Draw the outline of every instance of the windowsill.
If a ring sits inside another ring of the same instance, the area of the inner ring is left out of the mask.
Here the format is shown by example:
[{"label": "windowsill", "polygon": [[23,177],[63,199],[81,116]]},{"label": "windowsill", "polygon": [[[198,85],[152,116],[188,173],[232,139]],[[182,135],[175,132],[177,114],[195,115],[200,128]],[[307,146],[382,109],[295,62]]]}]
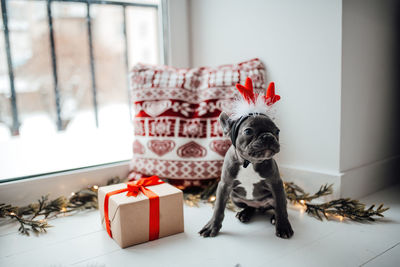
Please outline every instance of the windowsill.
[{"label": "windowsill", "polygon": [[82,212],[73,216],[60,217],[49,222],[53,227],[45,234],[37,238],[34,236],[26,237],[17,233],[18,223],[0,225],[0,244],[3,244],[0,254],[0,266],[128,266],[133,264],[137,266],[302,266],[382,266],[397,266],[400,259],[399,246],[400,238],[398,228],[400,217],[400,205],[398,200],[399,184],[364,198],[362,201],[369,205],[373,203],[383,202],[392,208],[385,213],[385,218],[377,222],[364,224],[348,222],[321,222],[299,211],[297,207],[289,205],[288,214],[295,233],[290,240],[281,239],[275,236],[274,226],[269,223],[269,216],[258,216],[248,223],[244,224],[238,221],[233,212],[227,210],[220,234],[214,238],[202,238],[197,233],[212,216],[212,208],[208,205],[201,205],[200,208],[184,206],[185,232],[123,249],[111,240],[101,225],[99,211]]},{"label": "windowsill", "polygon": [[83,133],[60,133],[55,135],[32,138],[16,138],[9,141],[0,143],[0,183],[52,174],[70,170],[75,170],[87,167],[100,166],[105,164],[125,161],[130,159],[132,155],[132,129],[126,129],[122,130],[95,130]]}]

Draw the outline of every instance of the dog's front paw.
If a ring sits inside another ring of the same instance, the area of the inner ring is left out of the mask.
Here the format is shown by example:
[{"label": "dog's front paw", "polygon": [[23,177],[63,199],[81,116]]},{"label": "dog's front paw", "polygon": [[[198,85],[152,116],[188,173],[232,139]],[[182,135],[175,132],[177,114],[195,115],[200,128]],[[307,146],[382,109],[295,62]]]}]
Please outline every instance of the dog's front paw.
[{"label": "dog's front paw", "polygon": [[199,232],[200,235],[204,237],[214,237],[218,234],[220,229],[221,229],[222,225],[214,222],[212,219],[211,221],[206,224]]},{"label": "dog's front paw", "polygon": [[244,223],[249,222],[252,217],[254,213],[255,208],[253,208],[248,207],[244,209],[236,214],[236,218],[237,218],[242,222]]},{"label": "dog's front paw", "polygon": [[292,237],[294,233],[290,224],[288,220],[287,220],[283,222],[276,221],[276,236],[286,239]]}]

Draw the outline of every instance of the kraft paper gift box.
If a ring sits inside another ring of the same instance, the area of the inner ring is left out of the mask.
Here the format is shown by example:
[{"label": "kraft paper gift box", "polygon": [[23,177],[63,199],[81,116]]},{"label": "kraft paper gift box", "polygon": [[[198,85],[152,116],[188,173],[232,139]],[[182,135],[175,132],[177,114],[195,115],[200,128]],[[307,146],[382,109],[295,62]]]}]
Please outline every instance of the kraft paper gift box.
[{"label": "kraft paper gift box", "polygon": [[[147,178],[143,178],[137,181],[133,182],[100,187],[98,193],[99,208],[103,227],[107,230],[108,234],[123,248],[163,237],[183,232],[184,230],[183,207],[183,192],[167,183],[163,183],[155,176]],[[107,226],[106,222],[107,212],[110,224]],[[139,186],[136,184],[148,184]]]}]

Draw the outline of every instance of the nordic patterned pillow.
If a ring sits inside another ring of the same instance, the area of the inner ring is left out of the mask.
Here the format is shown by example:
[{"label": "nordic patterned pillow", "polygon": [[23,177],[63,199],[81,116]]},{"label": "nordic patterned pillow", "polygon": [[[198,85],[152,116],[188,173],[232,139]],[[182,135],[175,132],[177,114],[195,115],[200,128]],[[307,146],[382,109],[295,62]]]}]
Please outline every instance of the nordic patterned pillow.
[{"label": "nordic patterned pillow", "polygon": [[131,163],[131,177],[135,177],[157,175],[162,178],[167,179],[173,184],[185,187],[192,185],[198,186],[210,179],[219,178],[225,154],[231,143],[229,138],[224,137],[218,119],[222,110],[229,110],[231,104],[237,93],[235,85],[242,82],[248,77],[252,78],[255,90],[265,90],[265,67],[258,58],[232,65],[225,65],[214,68],[204,67],[189,69],[179,69],[167,66],[157,66],[141,64],[135,65],[131,72],[131,89],[134,111],[134,128],[133,159]]}]

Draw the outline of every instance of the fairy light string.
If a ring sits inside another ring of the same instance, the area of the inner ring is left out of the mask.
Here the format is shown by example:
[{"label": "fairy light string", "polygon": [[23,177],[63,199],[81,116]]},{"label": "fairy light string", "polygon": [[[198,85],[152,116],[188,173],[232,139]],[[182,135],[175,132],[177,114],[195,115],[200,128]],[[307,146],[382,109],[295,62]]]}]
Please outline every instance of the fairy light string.
[{"label": "fairy light string", "polygon": [[[69,198],[62,196],[52,200],[47,196],[43,196],[36,202],[23,207],[12,206],[11,204],[0,203],[0,220],[7,220],[6,223],[18,222],[20,227],[18,229],[21,234],[28,235],[33,232],[35,234],[45,233],[47,229],[52,226],[47,221],[60,216],[69,216],[81,211],[88,210],[97,209],[97,192],[100,185],[93,185],[71,193]],[[293,183],[285,182],[284,187],[288,201],[294,206],[298,206],[300,214],[305,213],[320,220],[335,220],[341,222],[345,220],[357,221],[358,222],[374,221],[374,217],[383,217],[383,213],[389,209],[382,204],[375,208],[375,204],[366,209],[366,205],[354,199],[346,198],[341,198],[318,204],[311,202],[314,200],[332,194],[332,185],[323,185],[317,192],[312,195],[306,192],[300,187]],[[213,205],[217,199],[215,195],[218,182],[216,179],[203,189],[194,191],[190,189],[184,190],[184,200],[187,205],[193,207],[198,207],[200,203],[207,203]],[[120,183],[125,181],[115,176],[107,182],[107,185]],[[226,209],[237,211],[236,206],[229,200]]]}]

